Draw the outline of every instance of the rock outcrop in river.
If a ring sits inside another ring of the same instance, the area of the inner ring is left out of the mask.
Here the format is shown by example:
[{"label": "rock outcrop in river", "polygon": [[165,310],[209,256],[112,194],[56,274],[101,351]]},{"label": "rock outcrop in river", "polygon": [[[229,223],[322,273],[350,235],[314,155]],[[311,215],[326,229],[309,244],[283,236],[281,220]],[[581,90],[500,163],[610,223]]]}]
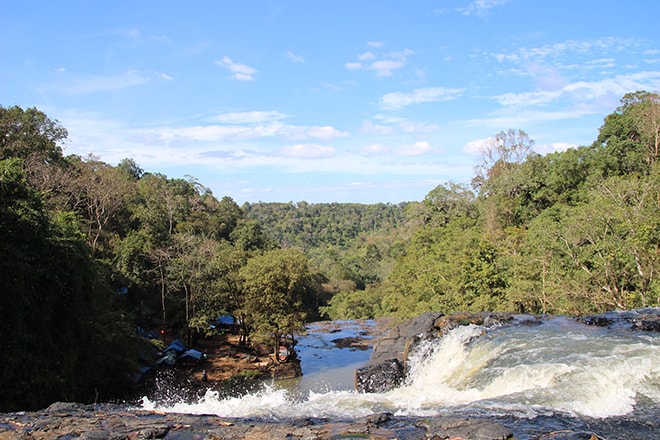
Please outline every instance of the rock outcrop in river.
[{"label": "rock outcrop in river", "polygon": [[[660,427],[657,403],[648,402],[636,408],[634,414],[606,417],[589,417],[548,409],[523,417],[501,411],[491,414],[484,410],[469,412],[449,409],[443,413],[431,416],[402,416],[389,413],[376,413],[357,418],[295,416],[289,417],[230,418],[213,415],[197,415],[153,410],[118,404],[88,405],[58,402],[40,411],[0,414],[0,440],[16,439],[35,440],[57,439],[120,440],[154,439],[177,440],[200,439],[208,440],[311,439],[323,440],[356,438],[371,439],[470,439],[483,440],[506,439],[573,440],[624,439],[629,440],[657,438]],[[407,360],[421,341],[442,336],[458,325],[480,324],[486,330],[506,326],[530,326],[530,332],[538,332],[548,317],[524,316],[493,313],[444,315],[440,313],[427,313],[393,328],[377,341],[370,364],[359,370],[356,378],[362,389],[388,389],[403,379]],[[572,323],[581,326],[607,327],[618,332],[635,331],[648,341],[650,332],[660,332],[660,309],[647,309],[568,319]],[[375,378],[393,379],[391,383],[376,383]],[[481,341],[477,330],[472,343]],[[327,399],[336,398],[329,393]]]},{"label": "rock outcrop in river", "polygon": [[[370,360],[365,366],[356,371],[355,386],[358,391],[373,393],[384,392],[395,388],[401,385],[406,376],[408,358],[420,342],[441,337],[449,331],[459,326],[472,324],[485,327],[485,331],[508,325],[536,325],[549,316],[518,315],[506,313],[460,313],[448,315],[437,312],[428,312],[415,317],[392,328],[375,342]],[[654,332],[660,332],[660,309],[640,309],[624,312],[613,312],[576,318],[578,322],[588,325]]]}]

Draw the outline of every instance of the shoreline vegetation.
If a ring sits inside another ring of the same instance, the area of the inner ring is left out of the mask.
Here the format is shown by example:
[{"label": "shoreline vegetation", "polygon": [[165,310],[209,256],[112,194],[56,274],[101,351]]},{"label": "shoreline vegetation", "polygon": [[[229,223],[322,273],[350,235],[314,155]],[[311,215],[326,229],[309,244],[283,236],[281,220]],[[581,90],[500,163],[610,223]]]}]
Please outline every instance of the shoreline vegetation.
[{"label": "shoreline vegetation", "polygon": [[[639,439],[651,438],[657,430],[657,421],[647,415],[620,416],[603,419],[595,419],[557,412],[533,417],[518,417],[484,413],[476,415],[460,412],[424,417],[398,416],[388,413],[379,413],[363,417],[338,419],[305,417],[297,418],[279,418],[259,417],[241,418],[223,417],[210,414],[190,414],[152,409],[142,409],[130,404],[95,403],[87,405],[70,402],[56,402],[39,411],[27,412],[0,413],[0,438],[50,439],[55,438],[181,438],[267,439],[306,438],[323,439],[351,438],[390,439],[399,438],[416,439],[439,438],[466,439],[512,439],[516,438],[555,439],[597,439],[614,438]],[[431,323],[447,331],[458,326],[473,324],[487,324],[497,329],[502,325],[521,325],[524,321],[533,319],[548,320],[550,316],[517,316],[518,322],[513,322],[514,315],[485,313],[445,315],[437,313],[414,318],[394,328],[392,319],[381,319],[369,325],[362,324],[355,337],[341,338],[331,341],[338,347],[363,348],[396,336],[430,334],[425,326]],[[660,330],[660,312],[656,309],[643,309],[637,311],[601,314],[574,318],[578,322],[590,326],[607,327],[656,332]],[[241,351],[240,346],[234,351],[227,342],[238,340],[233,336],[216,338],[213,344],[224,357],[237,359],[234,355]],[[317,331],[331,334],[340,330],[343,322],[325,321],[313,323]],[[212,389],[213,385],[196,376],[197,385]],[[197,370],[216,363],[212,358],[207,363],[198,366]],[[532,331],[536,325],[526,324]],[[190,392],[196,387],[187,385]],[[388,345],[391,349],[398,344]]]},{"label": "shoreline vegetation", "polygon": [[508,129],[494,135],[485,147],[470,184],[444,183],[431,190],[423,200],[389,204],[329,203],[247,203],[240,207],[229,196],[217,197],[193,177],[171,178],[156,172],[146,172],[130,157],[113,166],[91,156],[63,155],[68,130],[36,108],[0,107],[0,229],[4,234],[0,249],[0,329],[4,362],[0,363],[0,411],[35,410],[57,401],[110,401],[130,388],[130,380],[149,363],[152,353],[163,349],[138,334],[137,327],[163,329],[189,346],[217,332],[214,325],[220,315],[235,318],[240,343],[275,354],[280,340],[301,333],[306,323],[322,320],[390,318],[401,321],[428,311],[580,315],[660,306],[660,94],[640,91],[623,95],[620,106],[606,117],[593,144],[544,155],[533,152],[534,141],[522,130]]}]

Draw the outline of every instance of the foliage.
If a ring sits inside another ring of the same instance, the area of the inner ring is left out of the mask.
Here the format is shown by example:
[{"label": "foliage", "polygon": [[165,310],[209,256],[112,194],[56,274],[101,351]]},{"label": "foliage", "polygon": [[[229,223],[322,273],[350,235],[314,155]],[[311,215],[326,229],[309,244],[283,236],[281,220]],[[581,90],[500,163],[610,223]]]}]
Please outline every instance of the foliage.
[{"label": "foliage", "polygon": [[128,323],[108,306],[103,306],[111,295],[99,282],[103,277],[91,257],[74,214],[62,212],[50,219],[39,194],[30,188],[18,160],[0,161],[0,195],[3,202],[0,212],[0,228],[5,234],[0,249],[0,289],[3,293],[0,299],[0,307],[3,361],[0,365],[0,381],[4,390],[0,402],[2,410],[25,408],[35,409],[56,399],[88,399],[93,396],[92,390],[107,392],[119,378],[117,373],[131,373],[137,354],[133,332],[128,330]]},{"label": "foliage", "polygon": [[248,260],[246,265],[239,270],[239,279],[242,286],[243,296],[241,305],[238,310],[248,326],[254,329],[256,334],[269,337],[275,348],[280,335],[292,335],[303,330],[306,313],[304,306],[305,298],[316,295],[320,288],[308,266],[307,258],[303,252],[294,248],[272,250]]},{"label": "foliage", "polygon": [[[532,140],[521,130],[501,131],[487,146],[472,183],[477,194],[473,195],[466,188],[453,184],[442,185],[431,191],[423,202],[409,205],[410,237],[385,276],[364,290],[357,289],[338,292],[323,311],[334,319],[365,315],[392,314],[405,318],[431,309],[446,312],[492,310],[532,313],[555,313],[576,314],[659,305],[658,272],[660,253],[660,189],[658,155],[660,100],[657,94],[642,91],[623,96],[620,107],[605,119],[597,140],[593,144],[543,156],[531,152]],[[366,297],[375,303],[365,308]]]},{"label": "foliage", "polygon": [[531,151],[533,142],[524,131],[511,129],[495,135],[485,149],[470,187],[449,182],[433,188],[423,200],[398,204],[310,203],[256,203],[239,206],[229,197],[218,198],[193,178],[171,179],[162,174],[146,172],[130,158],[113,167],[93,157],[62,156],[67,130],[36,109],[0,108],[0,230],[4,235],[0,248],[0,347],[6,360],[0,366],[0,410],[35,408],[58,399],[94,401],[97,392],[107,396],[139,366],[141,343],[134,326],[166,328],[170,336],[186,338],[190,343],[212,332],[212,324],[219,315],[233,314],[241,328],[242,341],[274,343],[281,334],[298,333],[309,319],[360,319],[391,315],[403,318],[427,311],[500,311],[581,314],[619,308],[658,306],[660,294],[660,166],[658,162],[660,99],[656,93],[641,91],[623,96],[620,107],[606,117],[595,143],[542,156]]}]

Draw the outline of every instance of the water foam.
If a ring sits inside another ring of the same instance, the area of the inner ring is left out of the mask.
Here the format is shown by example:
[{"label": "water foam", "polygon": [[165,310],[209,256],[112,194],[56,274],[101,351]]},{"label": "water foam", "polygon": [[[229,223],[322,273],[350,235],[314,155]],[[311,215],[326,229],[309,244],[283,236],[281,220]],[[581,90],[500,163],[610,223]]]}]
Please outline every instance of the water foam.
[{"label": "water foam", "polygon": [[554,320],[534,328],[520,327],[504,328],[485,334],[484,327],[466,326],[452,330],[439,341],[422,345],[411,358],[409,379],[404,386],[386,393],[366,394],[348,390],[294,392],[278,387],[276,382],[266,385],[258,392],[235,398],[220,398],[216,392],[209,391],[196,403],[157,404],[145,398],[142,406],[146,409],[202,414],[215,414],[227,417],[357,417],[386,411],[401,415],[434,415],[453,410],[486,410],[497,413],[531,417],[556,411],[599,418],[629,414],[642,399],[659,404],[660,400],[660,339],[655,335],[605,331],[584,326],[567,320]]}]

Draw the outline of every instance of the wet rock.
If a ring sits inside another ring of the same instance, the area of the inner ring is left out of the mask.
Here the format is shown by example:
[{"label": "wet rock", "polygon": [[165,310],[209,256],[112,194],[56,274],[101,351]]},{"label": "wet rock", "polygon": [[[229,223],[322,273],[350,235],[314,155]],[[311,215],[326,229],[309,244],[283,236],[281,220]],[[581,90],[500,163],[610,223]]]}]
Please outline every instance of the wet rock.
[{"label": "wet rock", "polygon": [[440,417],[420,422],[419,424],[427,430],[427,436],[430,438],[437,438],[442,439],[451,438],[455,438],[475,440],[504,440],[513,437],[513,432],[499,423],[490,421],[483,419],[451,417]]},{"label": "wet rock", "polygon": [[289,379],[301,376],[302,374],[301,362],[297,359],[293,359],[283,363],[274,363],[271,369],[271,374],[274,379]]},{"label": "wet rock", "polygon": [[588,316],[579,318],[577,320],[587,325],[592,325],[600,327],[605,327],[609,326],[613,323],[613,319],[609,317],[602,315],[592,315]]},{"label": "wet rock", "polygon": [[367,392],[381,392],[390,390],[398,386],[403,382],[406,372],[406,363],[410,354],[420,342],[430,339],[438,338],[450,330],[459,326],[472,324],[495,328],[512,322],[514,318],[512,314],[498,313],[464,313],[448,315],[436,312],[427,312],[404,322],[392,328],[376,341],[370,360],[365,367],[356,371],[356,390]]},{"label": "wet rock", "polygon": [[490,329],[499,327],[514,320],[513,315],[504,313],[457,313],[455,314],[440,316],[433,324],[434,328],[437,329],[440,335],[444,334],[457,327],[467,325],[482,325]]},{"label": "wet rock", "polygon": [[639,316],[633,319],[633,328],[638,329],[644,331],[656,332],[660,332],[660,316],[657,314],[653,314],[647,313]]},{"label": "wet rock", "polygon": [[403,363],[397,359],[388,359],[377,364],[364,367],[357,370],[355,377],[355,389],[361,392],[374,393],[384,392],[395,388],[401,385],[405,377],[405,373]]},{"label": "wet rock", "polygon": [[409,347],[420,341],[434,336],[435,331],[433,323],[440,317],[445,315],[441,313],[428,312],[404,322],[394,327],[388,331],[375,342],[369,364],[373,365],[389,359],[397,359],[402,362],[406,362]]},{"label": "wet rock", "polygon": [[603,327],[625,329],[646,331],[653,332],[660,332],[660,309],[656,308],[644,308],[625,311],[608,312],[600,314],[574,318],[579,322],[588,325]]},{"label": "wet rock", "polygon": [[[21,439],[40,440],[63,439],[112,440],[162,439],[166,440],[203,439],[243,440],[304,439],[328,440],[342,438],[390,439],[414,440],[430,438],[424,428],[416,425],[417,419],[398,418],[390,414],[377,414],[350,421],[333,421],[309,418],[295,421],[262,419],[229,419],[213,416],[167,413],[156,411],[131,410],[118,406],[114,409],[96,410],[92,405],[78,409],[68,417],[65,424],[59,415],[45,410],[29,413],[0,414],[0,439]],[[40,428],[35,425],[38,420],[44,422]]]}]

